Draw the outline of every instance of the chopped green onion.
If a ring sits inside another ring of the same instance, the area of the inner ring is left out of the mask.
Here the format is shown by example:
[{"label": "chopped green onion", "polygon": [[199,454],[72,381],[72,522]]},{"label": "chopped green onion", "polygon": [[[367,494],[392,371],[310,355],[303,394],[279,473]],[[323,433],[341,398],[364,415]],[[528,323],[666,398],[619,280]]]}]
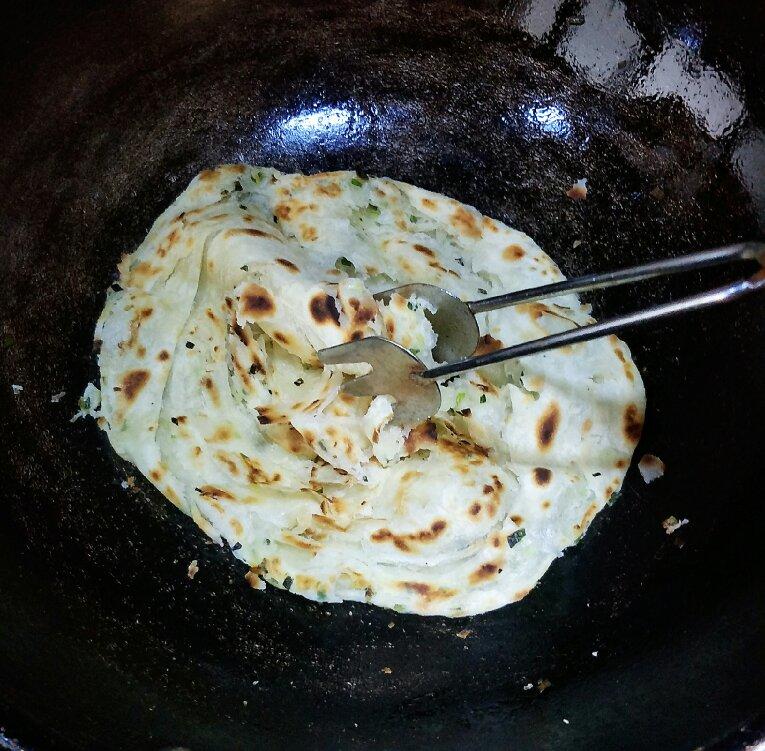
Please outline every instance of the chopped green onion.
[{"label": "chopped green onion", "polygon": [[420,349],[416,348],[410,348],[411,353],[414,355],[418,355],[420,351]]},{"label": "chopped green onion", "polygon": [[79,409],[82,411],[86,411],[90,409],[90,401],[89,397],[80,397],[78,403]]},{"label": "chopped green onion", "polygon": [[358,178],[351,178],[350,183],[356,187],[361,187],[362,185],[362,181]]},{"label": "chopped green onion", "polygon": [[459,410],[460,405],[467,395],[467,393],[463,391],[461,391],[457,393],[455,401],[455,405]]},{"label": "chopped green onion", "polygon": [[375,205],[370,203],[367,207],[366,211],[368,215],[374,216],[378,216],[380,215],[380,211],[379,207]]},{"label": "chopped green onion", "polygon": [[415,215],[410,215],[410,217],[409,218],[411,223],[417,223],[418,219]]},{"label": "chopped green onion", "polygon": [[486,403],[487,399],[486,394],[482,394],[479,401],[481,402],[479,403]]},{"label": "chopped green onion", "polygon": [[417,305],[413,302],[411,300],[407,302],[407,305],[408,309],[413,311],[417,310]]},{"label": "chopped green onion", "polygon": [[248,265],[242,265],[244,266],[240,267],[240,270],[242,270],[246,272],[248,271]]},{"label": "chopped green onion", "polygon": [[485,294],[484,295],[488,294],[487,290],[479,287],[477,291],[481,294]]},{"label": "chopped green onion", "polygon": [[252,173],[251,176],[252,181],[257,185],[261,183],[264,177],[264,176],[261,170],[256,173]]},{"label": "chopped green onion", "polygon": [[510,548],[514,547],[516,545],[526,536],[526,532],[524,528],[520,528],[508,536],[507,541]]}]

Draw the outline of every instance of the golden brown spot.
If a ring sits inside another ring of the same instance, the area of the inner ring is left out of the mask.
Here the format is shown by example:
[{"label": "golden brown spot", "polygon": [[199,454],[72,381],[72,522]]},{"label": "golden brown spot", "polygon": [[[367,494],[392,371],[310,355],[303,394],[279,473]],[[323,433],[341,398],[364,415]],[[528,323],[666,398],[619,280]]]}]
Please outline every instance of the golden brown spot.
[{"label": "golden brown spot", "polygon": [[470,574],[469,581],[472,584],[476,584],[488,579],[495,575],[498,570],[498,566],[493,563],[484,563],[477,570]]},{"label": "golden brown spot", "polygon": [[419,244],[414,244],[414,249],[419,252],[427,256],[431,257],[435,257],[434,251],[426,246]]},{"label": "golden brown spot", "polygon": [[162,478],[163,472],[161,468],[157,468],[150,471],[149,475],[151,479],[155,481],[155,482],[159,482]]},{"label": "golden brown spot", "polygon": [[[517,591],[514,596],[516,600],[516,601],[522,599],[529,594],[530,591],[531,590],[527,588]],[[544,689],[539,689],[542,690]]]},{"label": "golden brown spot", "polygon": [[218,390],[213,381],[208,375],[202,379],[201,383],[204,388],[209,392],[211,400],[215,406],[219,406],[220,402]]},{"label": "golden brown spot", "polygon": [[511,515],[511,521],[515,524],[519,526],[523,523],[523,517],[519,515]]},{"label": "golden brown spot", "polygon": [[275,310],[275,304],[270,292],[261,286],[253,283],[248,285],[244,290],[241,297],[243,312],[246,316],[253,318],[260,318],[267,317],[273,314]]},{"label": "golden brown spot", "polygon": [[233,432],[229,427],[224,425],[216,429],[214,433],[207,439],[210,442],[227,442],[233,438]]},{"label": "golden brown spot", "polygon": [[318,232],[316,228],[312,226],[308,225],[301,225],[301,236],[304,241],[315,241],[318,237]]},{"label": "golden brown spot", "polygon": [[278,204],[275,208],[275,213],[280,219],[285,220],[290,218],[291,212],[291,206],[287,204]]},{"label": "golden brown spot", "polygon": [[[597,512],[597,507],[595,504],[591,504],[587,509],[584,514],[581,520],[578,524],[574,525],[574,530],[582,530],[586,528],[591,520],[593,519]],[[611,490],[608,497],[614,492]]]},{"label": "golden brown spot", "polygon": [[244,531],[243,526],[239,520],[233,519],[230,524],[232,530],[236,536],[242,536]]},{"label": "golden brown spot", "polygon": [[643,422],[642,421],[642,416],[638,408],[635,404],[629,404],[626,408],[623,417],[623,432],[628,441],[635,443],[639,441],[642,431]]},{"label": "golden brown spot", "polygon": [[233,500],[234,496],[227,491],[211,485],[204,485],[196,489],[202,496],[220,499]]},{"label": "golden brown spot", "polygon": [[157,357],[158,361],[167,361],[170,357],[170,355],[168,351],[163,349],[159,353]]},{"label": "golden brown spot", "polygon": [[163,490],[164,494],[174,505],[179,506],[180,504],[180,500],[178,496],[173,489],[169,485]]},{"label": "golden brown spot", "polygon": [[469,513],[474,516],[477,516],[480,512],[482,508],[482,504],[478,502],[474,502],[470,507],[469,509]]},{"label": "golden brown spot", "polygon": [[194,456],[196,456],[197,457],[201,455],[202,451],[201,447],[196,445],[193,449]]},{"label": "golden brown spot", "polygon": [[341,193],[341,189],[339,185],[335,183],[329,183],[327,184],[321,184],[317,186],[316,191],[317,194],[332,197],[338,197]]},{"label": "golden brown spot", "polygon": [[277,258],[276,262],[286,268],[293,273],[299,273],[299,268],[293,263],[287,259],[281,258]]},{"label": "golden brown spot", "polygon": [[215,453],[215,458],[219,460],[221,463],[225,464],[231,474],[236,476],[239,475],[239,469],[235,461],[229,458],[225,453],[219,451]]},{"label": "golden brown spot", "polygon": [[[426,600],[431,601],[439,599],[445,599],[454,596],[456,590],[440,587],[434,587],[426,583],[403,581],[398,584],[403,589],[416,593]],[[387,670],[390,671],[389,667]]]},{"label": "golden brown spot", "polygon": [[611,496],[612,496],[616,489],[614,485],[608,485],[604,490],[604,496],[605,500],[609,500]]},{"label": "golden brown spot", "polygon": [[485,484],[483,487],[483,493],[486,494],[490,494],[494,493],[495,489],[494,489],[493,485]]},{"label": "golden brown spot", "polygon": [[339,315],[334,298],[330,295],[325,293],[318,293],[310,300],[310,311],[313,318],[318,324],[323,324],[331,320],[335,325],[339,326]]},{"label": "golden brown spot", "polygon": [[594,424],[590,418],[586,418],[582,425],[582,432],[583,434],[589,432]]},{"label": "golden brown spot", "polygon": [[429,209],[435,209],[437,205],[436,204],[435,202],[430,199],[426,197],[425,197],[421,199],[421,202],[423,206]]},{"label": "golden brown spot", "polygon": [[481,238],[481,231],[477,224],[474,215],[463,207],[458,207],[451,219],[451,223],[469,237],[476,238]]},{"label": "golden brown spot", "polygon": [[615,462],[615,467],[619,469],[623,469],[627,467],[628,466],[628,462],[624,459],[620,459]]},{"label": "golden brown spot", "polygon": [[497,233],[499,230],[499,228],[495,222],[491,218],[487,217],[483,217],[482,223],[484,227],[494,233]]},{"label": "golden brown spot", "polygon": [[502,342],[496,339],[489,334],[486,334],[479,339],[478,345],[474,353],[477,356],[490,353],[502,348],[504,346]]},{"label": "golden brown spot", "polygon": [[548,500],[544,500],[541,505],[542,505],[542,508],[546,509],[550,508],[551,504],[552,503]]},{"label": "golden brown spot", "polygon": [[274,332],[272,337],[281,343],[285,346],[290,344],[290,340],[288,336],[280,332]]},{"label": "golden brown spot", "polygon": [[151,374],[146,370],[134,370],[127,373],[124,377],[122,383],[122,393],[128,402],[133,401],[149,380]]},{"label": "golden brown spot", "polygon": [[199,182],[208,182],[215,181],[218,176],[218,171],[215,169],[206,169],[199,174]]},{"label": "golden brown spot", "polygon": [[556,432],[559,426],[560,420],[560,410],[556,402],[552,402],[545,411],[538,422],[537,429],[537,443],[540,450],[544,451],[548,449],[554,441]]},{"label": "golden brown spot", "polygon": [[552,476],[552,473],[550,469],[541,467],[536,467],[533,472],[534,476],[534,480],[537,485],[543,486],[549,484]]},{"label": "golden brown spot", "polygon": [[146,348],[142,345],[137,348],[137,354],[139,358],[141,358],[145,357],[146,353]]},{"label": "golden brown spot", "polygon": [[524,257],[525,253],[524,249],[520,246],[516,244],[512,244],[503,249],[503,259],[510,261],[514,261],[519,260]]}]

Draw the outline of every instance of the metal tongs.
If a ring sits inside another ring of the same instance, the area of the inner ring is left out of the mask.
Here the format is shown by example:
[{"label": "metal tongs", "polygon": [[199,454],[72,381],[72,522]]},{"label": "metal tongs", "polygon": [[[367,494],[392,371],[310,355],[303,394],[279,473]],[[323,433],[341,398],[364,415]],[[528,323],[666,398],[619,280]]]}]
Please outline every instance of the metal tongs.
[{"label": "metal tongs", "polygon": [[[765,289],[765,242],[745,242],[596,275],[590,275],[475,301],[465,302],[435,285],[417,283],[404,285],[375,294],[375,300],[387,301],[395,292],[406,299],[415,296],[427,300],[437,311],[426,313],[437,336],[434,358],[443,364],[430,369],[409,350],[396,343],[377,335],[319,350],[318,357],[324,365],[365,362],[373,367],[369,373],[343,383],[342,391],[353,396],[391,395],[395,400],[393,422],[397,424],[414,424],[430,417],[440,409],[441,397],[437,379],[511,359],[530,355],[612,334],[637,325],[732,301],[756,291]],[[475,314],[572,293],[582,292],[739,261],[759,261],[763,267],[752,276],[705,292],[617,317],[610,320],[583,326],[481,355],[471,356],[479,343],[479,329]]]}]

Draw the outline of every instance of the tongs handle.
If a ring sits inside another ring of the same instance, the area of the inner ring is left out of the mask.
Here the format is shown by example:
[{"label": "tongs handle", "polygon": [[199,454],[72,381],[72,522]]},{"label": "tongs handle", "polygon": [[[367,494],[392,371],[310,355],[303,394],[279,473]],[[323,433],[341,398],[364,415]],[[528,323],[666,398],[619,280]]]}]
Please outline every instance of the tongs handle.
[{"label": "tongs handle", "polygon": [[512,306],[522,303],[528,303],[565,294],[583,292],[595,289],[611,287],[661,276],[665,276],[728,263],[739,260],[759,259],[765,266],[765,243],[749,241],[702,251],[600,274],[591,274],[554,283],[469,302],[467,303],[473,313],[480,313]]},{"label": "tongs handle", "polygon": [[[748,279],[739,280],[717,288],[678,300],[620,316],[607,321],[584,326],[478,356],[471,357],[426,370],[419,375],[426,378],[440,378],[476,368],[597,338],[652,321],[732,301],[751,293],[765,289],[765,243],[742,243],[736,245],[704,252],[603,275],[612,279],[620,275],[617,281],[605,282],[585,287],[576,285],[581,279],[570,280],[572,284],[565,291],[570,292],[622,283],[649,276],[627,277],[640,269],[655,268],[666,263],[665,271],[649,274],[653,276],[717,264],[725,261],[741,259],[757,259],[764,267]],[[681,268],[671,264],[671,260],[680,262],[703,256],[708,260]],[[548,289],[569,283],[561,281],[560,285],[548,285]],[[525,302],[538,298],[529,297],[521,300]]]}]

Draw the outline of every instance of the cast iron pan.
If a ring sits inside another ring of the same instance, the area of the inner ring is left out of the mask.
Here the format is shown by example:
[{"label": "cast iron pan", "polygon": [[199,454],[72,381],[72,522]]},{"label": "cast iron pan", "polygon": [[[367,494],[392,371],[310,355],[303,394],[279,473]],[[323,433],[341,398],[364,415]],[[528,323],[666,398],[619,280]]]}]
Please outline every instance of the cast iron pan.
[{"label": "cast iron pan", "polygon": [[[139,244],[151,223],[199,169],[239,160],[304,171],[356,168],[445,192],[531,234],[570,273],[609,268],[761,235],[765,216],[764,7],[761,1],[683,5],[647,0],[530,0],[516,3],[282,2],[191,0],[92,2],[19,4],[4,24],[0,182],[1,469],[0,502],[0,718],[7,747],[29,749],[454,749],[645,749],[740,748],[760,735],[765,680],[763,657],[763,300],[753,300],[627,337],[649,392],[648,422],[636,457],[649,450],[667,462],[667,475],[647,488],[633,468],[618,501],[598,517],[581,545],[568,551],[523,602],[470,620],[421,619],[361,605],[319,605],[279,591],[255,592],[245,583],[243,568],[140,479],[138,493],[119,487],[128,474],[91,421],[68,422],[85,383],[95,377],[91,332],[119,256]],[[726,270],[593,298],[600,315],[671,297],[731,276]],[[563,193],[579,177],[588,178],[588,200],[575,203]],[[660,525],[671,514],[691,522],[671,537]],[[195,557],[201,569],[192,582],[185,571]]]}]

